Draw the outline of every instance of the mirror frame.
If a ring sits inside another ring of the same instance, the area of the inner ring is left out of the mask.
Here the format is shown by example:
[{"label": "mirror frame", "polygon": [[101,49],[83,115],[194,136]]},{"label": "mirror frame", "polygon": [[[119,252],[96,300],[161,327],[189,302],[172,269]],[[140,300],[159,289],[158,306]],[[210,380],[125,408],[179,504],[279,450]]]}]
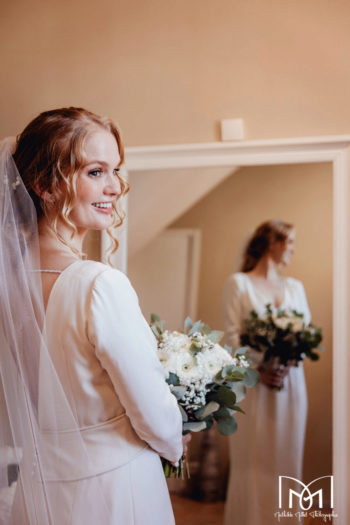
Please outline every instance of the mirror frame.
[{"label": "mirror frame", "polygon": [[[346,525],[350,520],[350,500],[347,496],[350,491],[350,402],[350,308],[350,244],[349,240],[350,230],[350,135],[336,136],[229,142],[132,147],[126,148],[126,171],[141,174],[146,170],[157,170],[222,166],[248,166],[329,162],[333,169],[333,336],[333,426],[332,430],[333,444],[332,454],[334,482],[334,511],[339,515],[335,522],[339,525]],[[112,261],[118,267],[126,272],[127,268],[127,224],[120,238],[120,248]],[[102,238],[102,251],[106,243]]]}]

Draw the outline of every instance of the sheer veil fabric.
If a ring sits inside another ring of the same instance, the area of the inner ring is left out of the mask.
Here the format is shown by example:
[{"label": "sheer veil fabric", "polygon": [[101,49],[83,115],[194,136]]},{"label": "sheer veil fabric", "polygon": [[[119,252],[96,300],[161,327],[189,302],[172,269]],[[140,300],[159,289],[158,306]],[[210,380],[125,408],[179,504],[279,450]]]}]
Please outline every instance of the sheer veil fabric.
[{"label": "sheer veil fabric", "polygon": [[[74,407],[69,403],[56,374],[45,343],[45,315],[42,296],[40,272],[32,271],[40,268],[37,223],[34,205],[24,186],[12,157],[15,139],[5,139],[0,144],[0,347],[0,380],[3,392],[3,401],[0,414],[0,455],[10,447],[15,451],[16,459],[11,461],[19,465],[19,480],[12,515],[0,517],[0,525],[63,525],[70,510],[56,505],[56,493],[62,482],[71,482],[89,476],[91,461],[76,420]],[[99,484],[99,479],[96,475],[90,484],[79,484],[79,490],[74,499],[74,512],[81,507],[86,525],[108,522],[108,507]],[[8,479],[6,465],[0,464],[0,490],[8,485]]]}]

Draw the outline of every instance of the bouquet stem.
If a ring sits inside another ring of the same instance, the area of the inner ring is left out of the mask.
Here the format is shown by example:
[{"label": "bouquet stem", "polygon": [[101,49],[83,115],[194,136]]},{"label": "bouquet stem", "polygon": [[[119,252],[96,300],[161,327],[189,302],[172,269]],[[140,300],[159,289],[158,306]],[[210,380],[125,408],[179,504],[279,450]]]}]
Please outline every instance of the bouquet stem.
[{"label": "bouquet stem", "polygon": [[188,480],[190,478],[190,474],[189,465],[186,459],[181,458],[178,463],[178,466],[175,466],[167,460],[163,458],[162,459],[163,470],[166,478],[185,479],[185,473]]}]

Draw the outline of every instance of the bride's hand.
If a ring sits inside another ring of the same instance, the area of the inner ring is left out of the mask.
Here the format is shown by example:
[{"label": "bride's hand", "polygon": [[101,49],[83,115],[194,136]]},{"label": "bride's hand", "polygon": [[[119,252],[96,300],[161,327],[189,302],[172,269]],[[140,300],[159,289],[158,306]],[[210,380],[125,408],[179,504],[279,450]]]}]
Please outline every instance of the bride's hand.
[{"label": "bride's hand", "polygon": [[187,455],[188,451],[188,445],[192,438],[192,436],[190,433],[183,436],[182,435],[183,451],[183,458]]},{"label": "bride's hand", "polygon": [[[183,452],[182,458],[183,460],[186,456],[188,452],[188,445],[192,438],[192,436],[190,433],[182,436]],[[179,466],[179,462],[171,462],[171,464],[175,467]]]},{"label": "bride's hand", "polygon": [[278,369],[263,365],[259,367],[260,379],[261,383],[262,383],[269,388],[281,387],[283,383],[284,378],[288,375],[290,367],[289,363],[287,366],[281,365]]}]

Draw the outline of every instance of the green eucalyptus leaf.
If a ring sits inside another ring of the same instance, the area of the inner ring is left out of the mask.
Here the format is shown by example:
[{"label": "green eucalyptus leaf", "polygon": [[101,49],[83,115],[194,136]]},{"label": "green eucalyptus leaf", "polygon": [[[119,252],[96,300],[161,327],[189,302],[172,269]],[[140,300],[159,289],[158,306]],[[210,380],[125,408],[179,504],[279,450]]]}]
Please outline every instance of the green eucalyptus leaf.
[{"label": "green eucalyptus leaf", "polygon": [[178,405],[182,416],[182,420],[184,424],[185,423],[188,421],[188,416],[186,412],[183,407],[180,404]]},{"label": "green eucalyptus leaf", "polygon": [[[254,310],[253,309],[250,313],[251,318],[255,320],[257,320],[258,319],[258,315],[256,311]],[[268,308],[268,307],[271,305],[267,305],[267,310]],[[270,311],[271,311],[271,307],[270,306]]]},{"label": "green eucalyptus leaf", "polygon": [[224,332],[216,330],[212,330],[207,337],[212,343],[216,344],[220,342],[224,334]]},{"label": "green eucalyptus leaf", "polygon": [[240,407],[238,406],[240,405],[235,405],[232,409],[233,411],[243,413],[241,414],[245,414],[245,411]]},{"label": "green eucalyptus leaf", "polygon": [[206,336],[210,334],[211,332],[211,330],[209,326],[205,324],[202,324],[201,330],[203,335],[207,335]]},{"label": "green eucalyptus leaf", "polygon": [[315,353],[310,351],[310,352],[309,356],[312,361],[316,361],[319,360],[320,356],[319,355]]},{"label": "green eucalyptus leaf", "polygon": [[228,387],[223,385],[219,387],[216,393],[215,399],[214,400],[219,402],[220,404],[225,406],[231,408],[236,404],[236,396],[234,392]]},{"label": "green eucalyptus leaf", "polygon": [[227,365],[218,373],[224,378],[225,378],[233,372],[236,368],[236,366],[234,365]]},{"label": "green eucalyptus leaf", "polygon": [[180,385],[180,381],[178,376],[175,373],[171,372],[170,371],[169,376],[166,380],[166,382],[170,385],[176,386]]},{"label": "green eucalyptus leaf", "polygon": [[188,335],[192,335],[196,332],[201,332],[201,329],[203,325],[202,321],[198,320],[200,321],[195,322],[190,330]]},{"label": "green eucalyptus leaf", "polygon": [[222,369],[222,370],[218,372],[215,376],[215,382],[223,382],[224,379],[223,374],[223,370],[225,369]]},{"label": "green eucalyptus leaf", "polygon": [[235,356],[245,355],[247,352],[247,348],[243,346],[244,347],[238,348],[235,352]]},{"label": "green eucalyptus leaf", "polygon": [[160,321],[160,317],[156,314],[155,313],[151,313],[151,323],[155,323],[159,321]]},{"label": "green eucalyptus leaf", "polygon": [[250,388],[255,387],[259,381],[260,377],[260,375],[258,371],[254,369],[250,368],[249,368],[245,370],[245,377],[243,381],[244,385]]},{"label": "green eucalyptus leaf", "polygon": [[217,421],[222,418],[232,417],[230,415],[231,413],[229,408],[223,407],[219,407],[221,408],[214,413],[214,417]]},{"label": "green eucalyptus leaf", "polygon": [[208,430],[213,426],[214,422],[214,418],[211,416],[210,416],[205,419],[206,426],[206,430]]},{"label": "green eucalyptus leaf", "polygon": [[182,399],[184,395],[186,392],[186,387],[178,385],[179,386],[175,386],[171,385],[171,391],[176,398],[178,400]]},{"label": "green eucalyptus leaf", "polygon": [[158,329],[156,325],[152,325],[151,328],[152,331],[157,339],[160,339],[160,335],[161,335],[159,330]]},{"label": "green eucalyptus leaf", "polygon": [[245,398],[246,394],[246,389],[245,385],[241,382],[233,382],[230,386],[231,390],[236,394],[236,403],[239,403]]},{"label": "green eucalyptus leaf", "polygon": [[205,429],[206,429],[207,424],[203,421],[199,421],[197,422],[188,422],[184,423],[183,428],[184,431],[197,432],[201,431]]},{"label": "green eucalyptus leaf", "polygon": [[234,433],[236,431],[237,427],[237,423],[235,419],[231,416],[221,418],[217,421],[218,431],[223,435],[230,435]]},{"label": "green eucalyptus leaf", "polygon": [[193,322],[191,318],[190,317],[186,317],[184,324],[184,332],[187,333],[193,325]]},{"label": "green eucalyptus leaf", "polygon": [[195,415],[196,419],[202,420],[204,419],[211,414],[217,411],[220,407],[219,403],[218,403],[214,401],[210,401],[206,406],[196,410]]},{"label": "green eucalyptus leaf", "polygon": [[243,381],[245,378],[245,369],[244,371],[240,368],[239,368],[234,365],[229,365],[223,369],[224,371],[223,377],[228,381],[233,381],[231,382],[239,381]]}]

